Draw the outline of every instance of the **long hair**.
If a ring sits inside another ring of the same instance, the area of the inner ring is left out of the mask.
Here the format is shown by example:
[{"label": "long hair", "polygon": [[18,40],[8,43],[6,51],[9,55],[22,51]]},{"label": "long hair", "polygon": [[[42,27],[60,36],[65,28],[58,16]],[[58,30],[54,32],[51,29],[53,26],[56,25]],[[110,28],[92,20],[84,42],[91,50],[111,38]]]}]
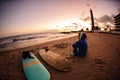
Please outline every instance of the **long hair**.
[{"label": "long hair", "polygon": [[82,32],[79,32],[78,37],[79,40],[83,40],[87,38],[86,34]]}]

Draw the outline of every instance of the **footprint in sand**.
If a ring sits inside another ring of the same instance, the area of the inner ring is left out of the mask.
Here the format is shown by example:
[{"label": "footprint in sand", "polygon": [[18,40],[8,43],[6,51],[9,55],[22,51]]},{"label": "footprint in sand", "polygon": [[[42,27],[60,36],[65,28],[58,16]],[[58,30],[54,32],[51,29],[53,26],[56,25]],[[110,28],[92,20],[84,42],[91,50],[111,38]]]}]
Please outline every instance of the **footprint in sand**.
[{"label": "footprint in sand", "polygon": [[97,66],[97,69],[102,72],[104,72],[105,71],[104,66],[100,65],[101,66]]},{"label": "footprint in sand", "polygon": [[69,43],[63,43],[59,44],[55,44],[54,46],[51,47],[62,48],[66,48],[68,44]]},{"label": "footprint in sand", "polygon": [[120,55],[120,51],[118,54]]},{"label": "footprint in sand", "polygon": [[96,65],[97,64],[105,64],[105,61],[104,63],[102,59],[94,59]]},{"label": "footprint in sand", "polygon": [[105,62],[101,59],[94,59],[96,66],[99,71],[104,72],[105,71],[104,66]]}]

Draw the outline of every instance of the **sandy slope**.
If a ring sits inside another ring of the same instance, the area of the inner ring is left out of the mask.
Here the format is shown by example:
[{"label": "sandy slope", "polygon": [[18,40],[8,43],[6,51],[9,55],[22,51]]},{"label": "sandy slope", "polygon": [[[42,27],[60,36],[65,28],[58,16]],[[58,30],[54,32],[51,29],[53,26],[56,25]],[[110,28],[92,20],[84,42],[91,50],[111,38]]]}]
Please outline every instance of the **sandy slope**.
[{"label": "sandy slope", "polygon": [[1,52],[0,55],[0,80],[26,80],[23,70],[22,65],[21,56],[21,52],[24,50],[28,50],[34,53],[38,58],[44,65],[47,68],[51,75],[51,80],[120,80],[120,35],[116,35],[99,33],[87,33],[88,51],[88,55],[87,53],[86,57],[72,57],[68,58],[71,64],[71,71],[69,72],[62,72],[55,69],[51,67],[42,60],[38,54],[38,50],[44,47],[48,47],[51,50],[65,56],[65,57],[69,56],[69,55],[72,50],[72,46],[71,48],[72,43],[76,41],[77,39],[77,37],[72,37],[60,40],[49,42],[34,46],[29,47],[22,49],[18,49],[10,51]]}]

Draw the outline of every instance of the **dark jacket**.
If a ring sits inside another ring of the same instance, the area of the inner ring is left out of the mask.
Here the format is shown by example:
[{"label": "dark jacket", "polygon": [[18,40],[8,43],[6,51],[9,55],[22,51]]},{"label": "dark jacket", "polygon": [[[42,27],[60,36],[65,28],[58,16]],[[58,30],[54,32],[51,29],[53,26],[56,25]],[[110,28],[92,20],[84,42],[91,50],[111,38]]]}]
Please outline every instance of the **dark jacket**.
[{"label": "dark jacket", "polygon": [[80,38],[79,40],[72,45],[74,49],[73,51],[74,55],[79,56],[85,56],[87,52],[87,43],[85,39],[87,38],[86,34],[85,33],[81,33]]}]

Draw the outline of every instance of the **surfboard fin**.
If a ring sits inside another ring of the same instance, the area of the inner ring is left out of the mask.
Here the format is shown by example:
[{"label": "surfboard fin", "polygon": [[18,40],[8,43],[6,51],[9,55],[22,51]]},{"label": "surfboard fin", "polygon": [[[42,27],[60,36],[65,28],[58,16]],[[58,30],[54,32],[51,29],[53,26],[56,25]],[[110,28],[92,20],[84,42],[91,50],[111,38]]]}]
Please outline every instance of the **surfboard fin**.
[{"label": "surfboard fin", "polygon": [[48,49],[50,48],[46,47],[41,48],[43,49],[47,52],[50,50]]},{"label": "surfboard fin", "polygon": [[23,59],[30,58],[35,58],[33,57],[32,57],[29,51],[23,51],[22,53],[22,57]]}]

